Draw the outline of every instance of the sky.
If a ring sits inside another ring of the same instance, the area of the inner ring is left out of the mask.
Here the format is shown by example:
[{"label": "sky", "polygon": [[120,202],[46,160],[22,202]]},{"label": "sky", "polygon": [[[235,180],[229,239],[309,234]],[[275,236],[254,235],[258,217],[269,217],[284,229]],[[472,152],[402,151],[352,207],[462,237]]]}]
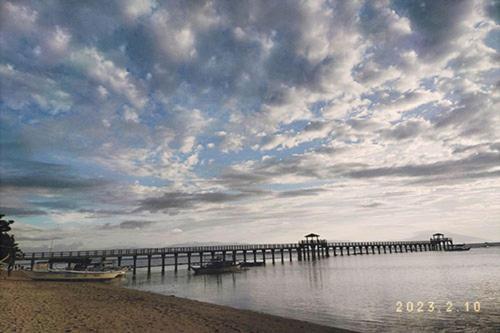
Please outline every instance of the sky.
[{"label": "sky", "polygon": [[0,1],[0,211],[17,221],[13,231],[23,249],[82,249],[168,246],[174,244],[295,242],[311,231],[331,240],[386,240],[427,239],[434,231],[491,240],[500,240],[500,1],[115,1]]}]

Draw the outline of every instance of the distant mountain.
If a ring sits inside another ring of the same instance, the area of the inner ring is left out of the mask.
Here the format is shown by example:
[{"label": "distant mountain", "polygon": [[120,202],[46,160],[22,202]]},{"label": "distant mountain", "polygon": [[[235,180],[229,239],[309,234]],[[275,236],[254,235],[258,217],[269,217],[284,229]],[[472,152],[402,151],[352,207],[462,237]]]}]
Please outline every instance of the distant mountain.
[{"label": "distant mountain", "polygon": [[63,251],[74,251],[97,250],[124,249],[132,249],[145,248],[152,247],[150,248],[173,247],[185,247],[208,246],[231,245],[245,245],[245,243],[241,243],[233,242],[235,243],[221,242],[191,242],[171,244],[151,245],[152,246],[144,245],[132,245],[112,246],[104,247],[88,248],[84,247],[82,242],[68,244],[58,243],[51,249],[49,244],[45,244],[40,246],[23,246],[22,249],[25,252],[37,252],[56,251],[54,252]]},{"label": "distant mountain", "polygon": [[481,243],[491,241],[496,241],[492,239],[489,240],[481,238],[470,236],[442,231],[430,230],[432,231],[423,231],[416,234],[412,237],[407,239],[408,240],[425,240],[430,239],[431,235],[438,232],[444,233],[445,237],[449,237],[452,238],[454,243]]},{"label": "distant mountain", "polygon": [[164,246],[167,247],[187,247],[206,246],[213,246],[232,245],[244,245],[247,243],[229,242],[186,242],[184,243],[169,244]]}]

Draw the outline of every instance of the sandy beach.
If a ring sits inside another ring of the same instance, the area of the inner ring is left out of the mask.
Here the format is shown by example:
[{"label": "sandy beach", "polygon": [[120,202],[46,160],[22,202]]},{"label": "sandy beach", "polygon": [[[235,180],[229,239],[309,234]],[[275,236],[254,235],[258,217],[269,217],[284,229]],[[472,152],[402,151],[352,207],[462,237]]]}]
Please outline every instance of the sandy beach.
[{"label": "sandy beach", "polygon": [[23,280],[17,271],[15,275],[11,280],[0,276],[0,332],[209,332],[347,332],[342,330],[291,319],[185,299],[172,296],[166,296],[128,289],[107,283],[49,282]]}]

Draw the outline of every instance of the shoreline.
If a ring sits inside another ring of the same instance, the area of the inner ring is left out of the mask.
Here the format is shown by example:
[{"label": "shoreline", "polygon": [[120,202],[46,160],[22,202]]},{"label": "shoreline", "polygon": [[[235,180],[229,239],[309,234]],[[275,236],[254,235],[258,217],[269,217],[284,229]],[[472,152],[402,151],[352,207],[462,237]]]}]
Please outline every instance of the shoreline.
[{"label": "shoreline", "polygon": [[23,279],[16,271],[13,277],[5,279],[5,271],[0,278],[0,307],[2,311],[0,318],[0,332],[98,332],[270,332],[350,332],[350,331],[248,310],[244,310],[172,296],[168,296],[126,288],[106,283],[56,282],[34,281]]}]

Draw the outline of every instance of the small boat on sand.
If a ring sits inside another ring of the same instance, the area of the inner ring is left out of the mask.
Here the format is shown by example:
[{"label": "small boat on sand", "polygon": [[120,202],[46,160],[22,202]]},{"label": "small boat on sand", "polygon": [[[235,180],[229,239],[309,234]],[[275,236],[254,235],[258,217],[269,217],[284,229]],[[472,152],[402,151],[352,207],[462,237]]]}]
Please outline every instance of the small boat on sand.
[{"label": "small boat on sand", "polygon": [[193,270],[195,274],[218,274],[232,272],[241,272],[241,264],[236,261],[225,261],[220,258],[215,258],[205,265],[202,265],[198,267],[189,266]]},{"label": "small boat on sand", "polygon": [[83,271],[61,270],[50,269],[45,271],[41,270],[23,271],[25,275],[34,280],[57,281],[104,281],[111,280],[120,276],[124,275],[124,271]]},{"label": "small boat on sand", "polygon": [[[74,260],[67,263],[67,267],[64,269],[57,269],[50,268],[51,261],[39,263],[30,271],[23,271],[26,276],[34,280],[57,281],[105,281],[120,277],[126,274],[127,268],[111,267],[105,267],[100,263],[96,265],[90,264],[90,259],[84,259],[80,260]],[[61,262],[58,260],[52,260],[53,262]]]}]

